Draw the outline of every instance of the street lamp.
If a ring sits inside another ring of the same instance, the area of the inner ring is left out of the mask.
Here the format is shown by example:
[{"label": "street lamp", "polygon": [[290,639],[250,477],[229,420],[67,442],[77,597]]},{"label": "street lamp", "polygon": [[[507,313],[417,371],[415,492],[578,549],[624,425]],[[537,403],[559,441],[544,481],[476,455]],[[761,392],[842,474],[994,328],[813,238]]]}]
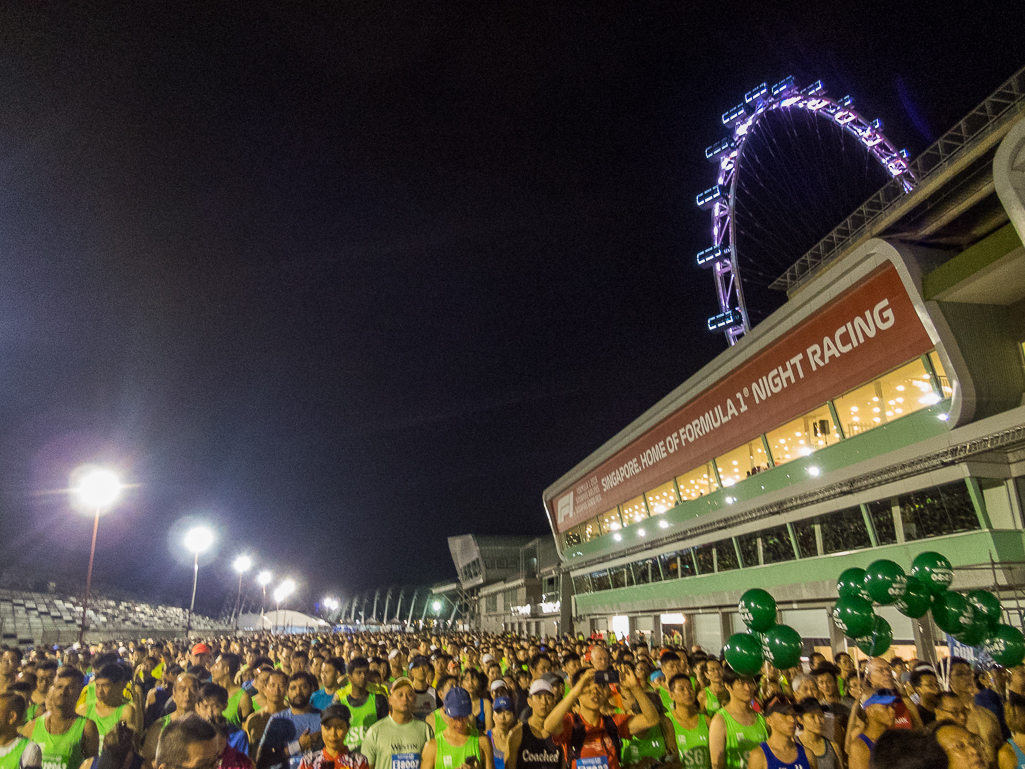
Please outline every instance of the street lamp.
[{"label": "street lamp", "polygon": [[296,590],[296,583],[291,579],[284,579],[278,586],[273,593],[273,597],[276,603],[276,615],[275,619],[277,624],[280,619],[280,603],[289,597]]},{"label": "street lamp", "polygon": [[262,620],[265,614],[265,609],[267,585],[273,580],[273,574],[268,570],[262,570],[257,576],[257,582],[262,587],[263,599],[261,607],[261,630],[263,629]]},{"label": "street lamp", "polygon": [[235,610],[235,632],[238,633],[239,625],[240,606],[243,575],[252,567],[252,559],[247,555],[242,554],[236,557],[232,565],[234,569],[239,575],[239,581],[237,598]]},{"label": "street lamp", "polygon": [[187,619],[186,638],[188,638],[191,631],[191,621],[194,607],[198,578],[198,556],[210,548],[214,541],[214,534],[210,529],[204,526],[198,526],[189,530],[186,534],[184,540],[185,547],[194,554],[194,578],[191,601]]},{"label": "street lamp", "polygon": [[81,509],[94,515],[94,521],[82,614],[79,643],[83,643],[86,625],[87,609],[91,586],[91,581],[100,515],[111,508],[119,498],[123,487],[117,475],[109,469],[93,466],[84,466],[75,471],[72,477],[72,488]]}]

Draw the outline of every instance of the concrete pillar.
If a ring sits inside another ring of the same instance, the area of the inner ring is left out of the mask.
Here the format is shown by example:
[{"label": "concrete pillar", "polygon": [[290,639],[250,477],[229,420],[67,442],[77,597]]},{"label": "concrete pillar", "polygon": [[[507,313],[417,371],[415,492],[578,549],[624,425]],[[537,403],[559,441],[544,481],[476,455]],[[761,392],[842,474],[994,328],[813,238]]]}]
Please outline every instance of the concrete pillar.
[{"label": "concrete pillar", "polygon": [[683,637],[684,647],[688,650],[697,644],[696,635],[696,628],[693,619],[694,615],[688,615],[684,614],[683,633]]},{"label": "concrete pillar", "polygon": [[632,616],[628,616],[628,630],[630,642],[633,643],[637,638],[637,617],[630,615]]},{"label": "concrete pillar", "polygon": [[927,614],[921,618],[912,621],[912,626],[915,643],[918,651],[918,655],[920,659],[934,665],[937,663],[935,649],[937,637],[934,628],[930,615]]},{"label": "concrete pillar", "polygon": [[573,582],[568,572],[560,575],[560,600],[559,625],[562,632],[575,635],[574,631],[573,616],[574,612],[573,599]]},{"label": "concrete pillar", "polygon": [[660,615],[657,613],[653,615],[652,623],[651,646],[657,646],[662,644],[662,629]]},{"label": "concrete pillar", "polygon": [[845,637],[842,631],[838,629],[831,619],[828,622],[830,649],[831,647],[834,661],[839,653],[846,651]]},{"label": "concrete pillar", "polygon": [[723,647],[734,632],[731,613],[722,611],[720,613],[721,643]]}]

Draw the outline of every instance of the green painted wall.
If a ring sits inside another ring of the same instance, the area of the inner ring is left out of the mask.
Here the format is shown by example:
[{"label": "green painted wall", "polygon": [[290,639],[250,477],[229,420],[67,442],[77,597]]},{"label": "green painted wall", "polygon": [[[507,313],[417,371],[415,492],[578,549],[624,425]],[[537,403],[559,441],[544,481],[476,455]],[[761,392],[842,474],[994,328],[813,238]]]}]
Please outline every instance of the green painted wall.
[{"label": "green painted wall", "polygon": [[575,596],[577,613],[581,615],[630,612],[630,604],[653,601],[668,602],[676,608],[686,608],[688,599],[709,594],[743,591],[753,587],[771,588],[820,581],[834,581],[844,569],[851,567],[864,568],[877,559],[889,558],[909,570],[915,556],[924,551],[936,551],[945,555],[955,567],[989,562],[990,552],[996,561],[1025,561],[1025,532],[1015,531],[979,531],[873,548],[854,552],[804,559],[778,564],[741,569],[723,573],[698,576],[651,584],[603,591]]},{"label": "green painted wall", "polygon": [[996,261],[1022,244],[1013,224],[1008,224],[967,249],[926,275],[923,281],[923,295],[926,300],[930,300]]}]

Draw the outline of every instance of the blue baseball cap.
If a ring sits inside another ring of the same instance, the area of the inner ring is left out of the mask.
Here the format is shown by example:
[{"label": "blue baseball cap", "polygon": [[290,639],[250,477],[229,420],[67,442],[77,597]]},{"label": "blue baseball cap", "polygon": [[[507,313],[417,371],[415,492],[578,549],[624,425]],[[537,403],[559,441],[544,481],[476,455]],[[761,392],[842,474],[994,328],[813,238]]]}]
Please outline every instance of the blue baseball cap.
[{"label": "blue baseball cap", "polygon": [[471,699],[469,693],[461,687],[453,687],[446,695],[444,699],[444,713],[450,717],[458,718],[471,716],[473,712]]},{"label": "blue baseball cap", "polygon": [[660,678],[665,678],[664,672],[660,670],[656,670],[649,677],[651,682],[653,682]]},{"label": "blue baseball cap", "polygon": [[495,698],[493,705],[493,711],[495,712],[506,711],[513,712],[513,705],[510,697],[503,695]]},{"label": "blue baseball cap", "polygon": [[888,706],[894,704],[900,697],[894,689],[876,689],[869,698],[864,701],[863,707],[876,704]]}]

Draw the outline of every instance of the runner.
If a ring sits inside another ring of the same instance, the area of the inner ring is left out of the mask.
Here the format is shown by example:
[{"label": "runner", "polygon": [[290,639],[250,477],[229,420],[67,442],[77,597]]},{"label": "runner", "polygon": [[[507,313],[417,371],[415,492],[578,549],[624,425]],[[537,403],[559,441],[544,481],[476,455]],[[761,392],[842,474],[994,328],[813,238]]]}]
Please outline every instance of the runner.
[{"label": "runner", "polygon": [[622,740],[645,731],[659,724],[659,715],[653,703],[644,693],[632,672],[627,668],[622,675],[620,686],[634,696],[641,712],[632,716],[622,713],[612,716],[603,715],[611,695],[609,684],[595,682],[596,672],[592,669],[584,669],[578,673],[573,682],[573,687],[564,699],[557,703],[545,720],[544,728],[552,737],[555,744],[563,746],[571,769],[582,769],[596,764],[586,759],[597,759],[609,769],[619,769]]},{"label": "runner", "polygon": [[368,679],[370,667],[366,657],[353,657],[347,668],[349,683],[345,689],[340,689],[336,694],[351,713],[346,743],[350,751],[358,751],[367,732],[372,725],[388,715],[388,698],[383,695],[370,692],[368,688]]},{"label": "runner", "polygon": [[42,753],[39,745],[18,733],[18,725],[22,723],[25,715],[25,700],[18,694],[11,692],[0,693],[0,769],[40,769],[42,762]]},{"label": "runner", "polygon": [[141,754],[150,761],[155,757],[160,736],[170,723],[187,717],[194,714],[200,687],[198,679],[190,673],[181,673],[175,680],[172,697],[176,708],[170,715],[164,716],[153,723],[146,731],[142,745]]},{"label": "runner", "polygon": [[422,655],[414,655],[409,662],[409,676],[413,683],[415,697],[413,710],[414,716],[420,720],[425,720],[438,706],[435,689],[431,685],[432,667],[428,658]]},{"label": "runner", "polygon": [[723,670],[723,682],[729,694],[729,702],[712,717],[709,727],[709,750],[713,769],[745,769],[749,753],[768,738],[766,723],[762,715],[754,711],[751,703],[758,685],[755,678],[741,676],[728,667]]},{"label": "runner", "polygon": [[975,703],[976,683],[971,666],[966,660],[956,657],[948,658],[949,688],[960,699],[968,714],[965,727],[982,741],[983,759],[988,767],[996,760],[996,754],[1004,741],[999,721],[992,711]]},{"label": "runner", "polygon": [[224,738],[227,745],[242,754],[248,756],[250,749],[248,735],[243,729],[227,720],[224,714],[227,707],[228,697],[227,690],[215,683],[209,682],[201,686],[196,708],[196,714],[213,724]]},{"label": "runner", "polygon": [[245,723],[244,727],[249,739],[251,753],[255,753],[255,748],[259,745],[270,718],[275,714],[285,709],[285,701],[288,685],[288,676],[279,670],[273,670],[268,672],[261,691],[265,703],[264,707],[251,714]]},{"label": "runner", "polygon": [[130,679],[129,671],[120,664],[114,663],[105,666],[97,672],[95,678],[96,699],[89,707],[83,703],[76,708],[77,713],[94,721],[97,727],[101,748],[103,739],[117,723],[123,722],[137,732],[141,731],[135,705],[124,698],[125,685]]},{"label": "runner", "polygon": [[392,685],[389,701],[391,713],[371,726],[363,740],[361,751],[367,758],[370,769],[420,769],[422,750],[432,736],[431,728],[425,723],[413,718],[412,709],[415,696],[411,680],[401,676]]},{"label": "runner", "polygon": [[677,674],[669,683],[669,689],[674,707],[668,716],[673,727],[678,757],[683,769],[709,769],[711,765],[709,746],[709,723],[708,716],[701,713],[691,680],[688,676]]},{"label": "runner", "polygon": [[45,701],[46,695],[54,681],[58,668],[57,660],[43,659],[36,667],[36,686],[31,694],[31,698],[26,715],[26,720],[32,720],[45,711]]},{"label": "runner", "polygon": [[896,705],[900,698],[898,693],[892,689],[878,689],[871,693],[862,706],[867,723],[863,731],[858,734],[848,752],[849,769],[868,769],[875,743],[884,732],[893,728],[896,720]]},{"label": "runner", "polygon": [[[347,769],[368,769],[369,765],[365,756],[350,751],[346,744],[349,728],[350,713],[346,706],[338,704],[331,704],[320,713],[321,725],[321,733],[324,744],[323,749],[304,755],[298,769],[331,769],[335,767],[343,767]],[[342,662],[336,659],[339,665]]]},{"label": "runner", "polygon": [[[509,740],[512,732],[517,723],[512,701],[507,695],[496,696],[493,702],[493,715],[495,723],[494,728],[487,733],[492,745],[495,769],[505,769],[506,757],[510,752]],[[503,684],[502,689],[505,691],[504,682],[498,682]]]},{"label": "runner", "polygon": [[187,717],[176,720],[170,723],[162,736],[154,762],[155,769],[184,769],[187,765],[204,769],[221,766],[220,756],[221,750],[220,735],[212,724],[190,712]]},{"label": "runner", "polygon": [[312,704],[321,710],[325,709],[335,701],[335,696],[340,687],[342,679],[345,675],[347,669],[343,658],[332,657],[325,660],[320,664],[318,677],[321,688],[315,692],[311,700]]},{"label": "runner", "polygon": [[704,674],[709,684],[698,693],[698,702],[701,710],[711,717],[722,708],[728,700],[729,695],[723,683],[723,671],[722,664],[717,659],[708,659],[703,663]]},{"label": "runner", "polygon": [[252,698],[236,681],[241,665],[241,659],[238,655],[231,653],[223,653],[217,656],[210,669],[212,682],[225,689],[228,694],[228,703],[225,710],[224,715],[228,722],[240,727],[254,710]]},{"label": "runner", "polygon": [[544,729],[545,721],[557,702],[556,698],[549,684],[545,680],[541,679],[532,683],[529,691],[528,704],[531,710],[531,714],[527,722],[516,726],[510,734],[506,762],[508,769],[562,769],[564,757],[562,751]]},{"label": "runner", "polygon": [[427,742],[422,751],[422,763],[420,769],[458,769],[463,766],[478,767],[478,769],[495,769],[491,743],[486,735],[478,733],[470,727],[473,715],[471,695],[462,687],[453,687],[446,695],[443,707],[443,718],[447,728]]},{"label": "runner", "polygon": [[84,675],[76,668],[65,666],[59,670],[47,697],[47,711],[24,726],[22,734],[41,746],[43,765],[50,769],[77,769],[85,759],[98,755],[99,739],[96,724],[88,719],[77,715],[75,711],[76,704],[84,685]]},{"label": "runner", "polygon": [[307,671],[293,672],[289,677],[287,691],[288,707],[272,715],[269,720],[260,741],[255,763],[258,769],[298,769],[303,753],[313,750],[320,744],[320,711],[311,705],[310,699],[317,685],[316,678]]},{"label": "runner", "polygon": [[825,721],[822,705],[815,698],[807,698],[798,703],[796,711],[798,715],[802,731],[799,738],[800,743],[805,747],[810,756],[814,757],[819,769],[842,769],[839,745],[823,736],[823,729]]},{"label": "runner", "polygon": [[766,722],[771,730],[770,736],[759,745],[759,749],[751,751],[748,762],[748,769],[818,769],[815,757],[809,755],[803,746],[795,741],[797,722],[793,699],[781,695],[770,700],[764,706]]}]

